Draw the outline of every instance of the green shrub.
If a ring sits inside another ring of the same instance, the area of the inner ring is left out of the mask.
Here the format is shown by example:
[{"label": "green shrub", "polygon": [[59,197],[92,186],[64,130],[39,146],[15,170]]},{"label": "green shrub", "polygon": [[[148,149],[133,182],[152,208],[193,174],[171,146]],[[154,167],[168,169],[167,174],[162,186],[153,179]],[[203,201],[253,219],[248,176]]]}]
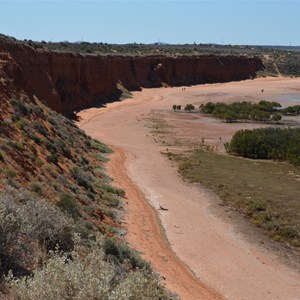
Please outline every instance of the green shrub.
[{"label": "green shrub", "polygon": [[42,191],[43,189],[41,184],[37,182],[33,182],[31,185],[31,191],[34,192],[38,194],[42,194]]},{"label": "green shrub", "polygon": [[92,140],[92,142],[90,143],[94,148],[102,153],[111,153],[112,151],[112,150],[102,143],[96,140]]},{"label": "green shrub", "polygon": [[118,196],[123,197],[125,196],[125,191],[122,189],[111,186],[112,185],[102,183],[101,186],[101,188],[107,192],[118,195]]},{"label": "green shrub", "polygon": [[34,121],[33,125],[36,130],[41,134],[45,136],[47,136],[49,132],[48,133],[48,129],[39,121],[37,120],[35,121]]},{"label": "green shrub", "polygon": [[20,151],[23,149],[23,143],[21,142],[17,142],[9,139],[8,141],[7,139],[7,144],[11,147],[12,147],[17,150]]},{"label": "green shrub", "polygon": [[119,263],[123,263],[124,260],[128,260],[133,268],[146,269],[150,270],[150,265],[143,260],[141,258],[137,251],[135,251],[129,248],[126,244],[120,243],[115,242],[113,239],[106,239],[103,246],[104,252],[106,255],[106,259],[110,259],[112,255]]},{"label": "green shrub", "polygon": [[10,102],[15,109],[17,114],[22,116],[26,116],[30,114],[30,112],[27,107],[25,103],[21,100],[17,99],[11,99]]},{"label": "green shrub", "polygon": [[7,177],[10,178],[15,178],[17,175],[16,171],[10,167],[6,167],[8,168],[5,168],[5,172]]},{"label": "green shrub", "polygon": [[56,252],[41,269],[34,271],[34,276],[17,279],[10,278],[8,283],[17,299],[26,300],[55,299],[69,299],[78,300],[85,299],[134,300],[158,299],[163,300],[168,299],[167,294],[160,285],[158,276],[146,269],[133,271],[128,270],[125,265],[117,266],[110,263],[104,260],[103,243],[103,237],[98,235],[88,248],[79,245],[72,253],[72,259],[67,255],[60,255]]},{"label": "green shrub", "polygon": [[36,144],[41,145],[43,144],[43,140],[34,134],[29,134],[29,136],[28,134],[29,138],[31,138]]},{"label": "green shrub", "polygon": [[58,158],[57,154],[54,153],[53,155],[53,153],[49,155],[46,157],[46,160],[50,163],[57,164],[58,162]]},{"label": "green shrub", "polygon": [[27,191],[10,188],[0,194],[0,256],[1,260],[0,269],[0,274],[6,273],[11,269],[16,275],[29,274],[29,266],[34,266],[40,258],[41,261],[44,257],[43,250],[54,250],[58,247],[63,251],[69,251],[73,249],[72,226],[72,221],[64,216],[59,210],[52,205],[41,200],[36,201]]},{"label": "green shrub", "polygon": [[78,204],[77,205],[75,198],[70,195],[66,193],[62,193],[60,196],[60,200],[57,203],[57,205],[60,209],[68,214],[73,217],[77,217],[81,215],[80,214]]},{"label": "green shrub", "polygon": [[77,181],[78,185],[82,186],[83,187],[87,190],[93,191],[92,179],[87,173],[75,166],[71,169],[71,173],[75,180]]},{"label": "green shrub", "polygon": [[299,237],[299,234],[296,229],[295,229],[291,227],[282,227],[280,230],[280,234],[285,237],[290,238],[295,238]]},{"label": "green shrub", "polygon": [[24,127],[28,125],[29,123],[27,119],[19,119],[21,120],[17,121],[16,126],[17,128],[24,129]]},{"label": "green shrub", "polygon": [[252,200],[248,202],[247,205],[252,211],[265,211],[267,207],[266,203],[265,203],[261,201],[256,201]]}]

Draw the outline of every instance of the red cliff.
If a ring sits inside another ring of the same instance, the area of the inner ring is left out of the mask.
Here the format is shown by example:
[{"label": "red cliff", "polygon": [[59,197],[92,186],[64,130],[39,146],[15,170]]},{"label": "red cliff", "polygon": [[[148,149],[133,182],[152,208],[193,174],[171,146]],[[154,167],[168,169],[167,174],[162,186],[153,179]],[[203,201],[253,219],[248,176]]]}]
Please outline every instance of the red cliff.
[{"label": "red cliff", "polygon": [[35,95],[57,111],[65,115],[97,103],[103,103],[118,98],[121,92],[117,86],[120,82],[127,90],[134,90],[142,88],[159,87],[165,85],[173,86],[242,80],[255,77],[257,71],[263,68],[263,64],[259,58],[251,58],[243,56],[215,56],[211,55],[201,56],[180,56],[176,57],[158,56],[150,56],[146,57],[140,56],[133,57],[125,56],[107,56],[85,55],[53,52],[34,48],[30,46],[14,42],[0,42],[0,54],[7,58],[7,62],[2,64],[6,75],[15,82],[16,87],[24,91],[30,96]]}]

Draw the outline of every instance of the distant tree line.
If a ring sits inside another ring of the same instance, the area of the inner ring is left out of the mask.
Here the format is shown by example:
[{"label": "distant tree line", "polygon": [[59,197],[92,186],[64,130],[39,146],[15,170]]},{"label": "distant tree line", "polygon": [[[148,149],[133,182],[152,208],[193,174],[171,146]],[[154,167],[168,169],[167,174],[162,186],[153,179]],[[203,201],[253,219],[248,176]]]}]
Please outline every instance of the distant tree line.
[{"label": "distant tree line", "polygon": [[283,113],[287,115],[292,115],[290,114],[295,115],[300,114],[300,105],[293,105],[295,106],[290,106],[285,108],[285,109],[282,110],[282,114]]},{"label": "distant tree line", "polygon": [[227,152],[236,154],[247,158],[260,159],[272,159],[276,160],[287,161],[296,166],[300,166],[300,128],[273,128],[262,128],[251,130],[240,130],[236,132],[229,144],[226,144]]},{"label": "distant tree line", "polygon": [[244,101],[242,102],[235,102],[230,104],[220,103],[222,102],[215,103],[209,102],[205,104],[200,104],[200,110],[205,113],[214,115],[214,116],[223,120],[226,122],[249,121],[249,120],[254,121],[266,122],[267,121],[273,121],[277,122],[281,120],[282,117],[278,110],[281,106],[279,103],[266,101],[263,100],[258,103],[253,103]]},{"label": "distant tree line", "polygon": [[[230,123],[235,122],[243,122],[250,121],[280,123],[278,122],[282,119],[282,115],[295,115],[300,114],[300,105],[290,106],[285,108],[281,108],[281,104],[277,102],[269,101],[262,100],[261,102],[255,103],[244,101],[227,104],[220,102],[215,103],[211,102],[206,103],[199,106],[199,110],[207,114],[211,114],[216,117]],[[184,111],[191,112],[196,110],[195,106],[192,104],[185,104]],[[182,106],[174,104],[172,107],[174,111],[181,111]]]}]

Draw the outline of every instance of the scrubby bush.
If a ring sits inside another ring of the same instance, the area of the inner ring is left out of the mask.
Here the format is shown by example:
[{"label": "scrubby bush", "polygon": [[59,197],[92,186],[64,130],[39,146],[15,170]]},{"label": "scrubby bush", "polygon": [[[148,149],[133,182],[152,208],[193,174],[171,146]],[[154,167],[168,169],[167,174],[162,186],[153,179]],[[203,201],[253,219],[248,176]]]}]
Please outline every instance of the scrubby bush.
[{"label": "scrubby bush", "polygon": [[35,266],[43,256],[43,249],[50,250],[54,250],[58,247],[62,251],[70,251],[73,249],[72,226],[72,221],[64,216],[61,212],[52,205],[44,201],[35,199],[26,191],[11,188],[0,194],[0,261],[1,259],[0,270],[2,275],[6,273],[11,269],[16,274],[28,274],[31,268]]},{"label": "scrubby bush", "polygon": [[33,182],[31,185],[31,191],[32,191],[38,194],[41,194],[43,189],[41,184],[37,182]]},{"label": "scrubby bush", "polygon": [[110,260],[113,256],[113,261],[116,261],[123,264],[124,260],[128,260],[133,268],[136,269],[136,268],[143,269],[149,269],[150,271],[150,265],[143,260],[141,258],[138,252],[131,249],[125,244],[123,243],[117,243],[112,239],[106,239],[103,246],[104,252],[106,255],[106,259]]},{"label": "scrubby bush", "polygon": [[130,299],[134,300],[159,299],[167,299],[166,294],[160,285],[158,277],[149,270],[145,270],[129,271],[125,264],[116,266],[106,261],[103,249],[103,238],[98,234],[96,241],[92,242],[88,249],[82,246],[77,246],[75,250],[69,255],[59,255],[59,253],[54,253],[45,266],[41,269],[34,271],[34,276],[17,279],[10,278],[8,282],[14,294],[18,299],[25,300],[56,299],[71,299],[78,300],[85,299],[90,300],[95,299],[124,300]]},{"label": "scrubby bush", "polygon": [[76,204],[76,199],[70,195],[66,193],[61,193],[60,198],[60,199],[57,204],[57,205],[60,209],[68,214],[73,217],[76,217],[80,215],[80,214],[77,202]]},{"label": "scrubby bush", "polygon": [[28,125],[28,120],[23,118],[21,119],[20,120],[16,122],[16,127],[21,129],[25,129],[23,128]]},{"label": "scrubby bush", "polygon": [[101,184],[101,188],[106,191],[110,193],[115,194],[121,197],[124,197],[125,195],[125,191],[122,189],[114,187],[108,184],[103,184],[105,183]]},{"label": "scrubby bush", "polygon": [[48,131],[48,130],[40,121],[36,120],[33,125],[36,130],[41,134],[45,136],[47,136],[49,132]]},{"label": "scrubby bush", "polygon": [[111,149],[104,144],[96,140],[91,140],[93,141],[89,142],[94,148],[102,153],[111,153],[112,151]]},{"label": "scrubby bush", "polygon": [[46,158],[49,163],[57,164],[58,162],[58,157],[56,153],[51,153],[53,154],[48,155]]},{"label": "scrubby bush", "polygon": [[72,175],[79,185],[83,187],[88,190],[93,191],[93,187],[92,180],[91,176],[90,176],[85,172],[81,169],[77,168],[79,167],[74,166],[71,170]]},{"label": "scrubby bush", "polygon": [[[21,116],[26,116],[30,114],[30,111],[27,106],[23,101],[24,100],[16,99],[11,99],[10,102],[10,104],[14,107],[16,115]],[[20,118],[21,117],[17,118],[20,119]]]}]

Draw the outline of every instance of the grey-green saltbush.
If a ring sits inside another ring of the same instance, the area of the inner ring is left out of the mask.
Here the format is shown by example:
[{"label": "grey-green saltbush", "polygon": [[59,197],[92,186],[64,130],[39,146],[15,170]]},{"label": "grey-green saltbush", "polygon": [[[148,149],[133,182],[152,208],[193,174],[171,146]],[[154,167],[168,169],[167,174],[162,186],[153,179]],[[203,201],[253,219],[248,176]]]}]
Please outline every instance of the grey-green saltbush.
[{"label": "grey-green saltbush", "polygon": [[77,300],[86,299],[125,300],[168,299],[163,289],[159,284],[158,276],[150,271],[143,269],[142,270],[130,271],[125,265],[119,266],[112,264],[105,260],[105,254],[103,250],[104,237],[99,234],[94,242],[91,243],[88,249],[80,245],[80,240],[71,255],[72,259],[69,259],[70,255],[61,255],[55,252],[42,269],[36,270],[32,277],[28,277],[17,279],[9,278],[8,283],[17,299],[26,300],[55,299],[70,299]]}]

